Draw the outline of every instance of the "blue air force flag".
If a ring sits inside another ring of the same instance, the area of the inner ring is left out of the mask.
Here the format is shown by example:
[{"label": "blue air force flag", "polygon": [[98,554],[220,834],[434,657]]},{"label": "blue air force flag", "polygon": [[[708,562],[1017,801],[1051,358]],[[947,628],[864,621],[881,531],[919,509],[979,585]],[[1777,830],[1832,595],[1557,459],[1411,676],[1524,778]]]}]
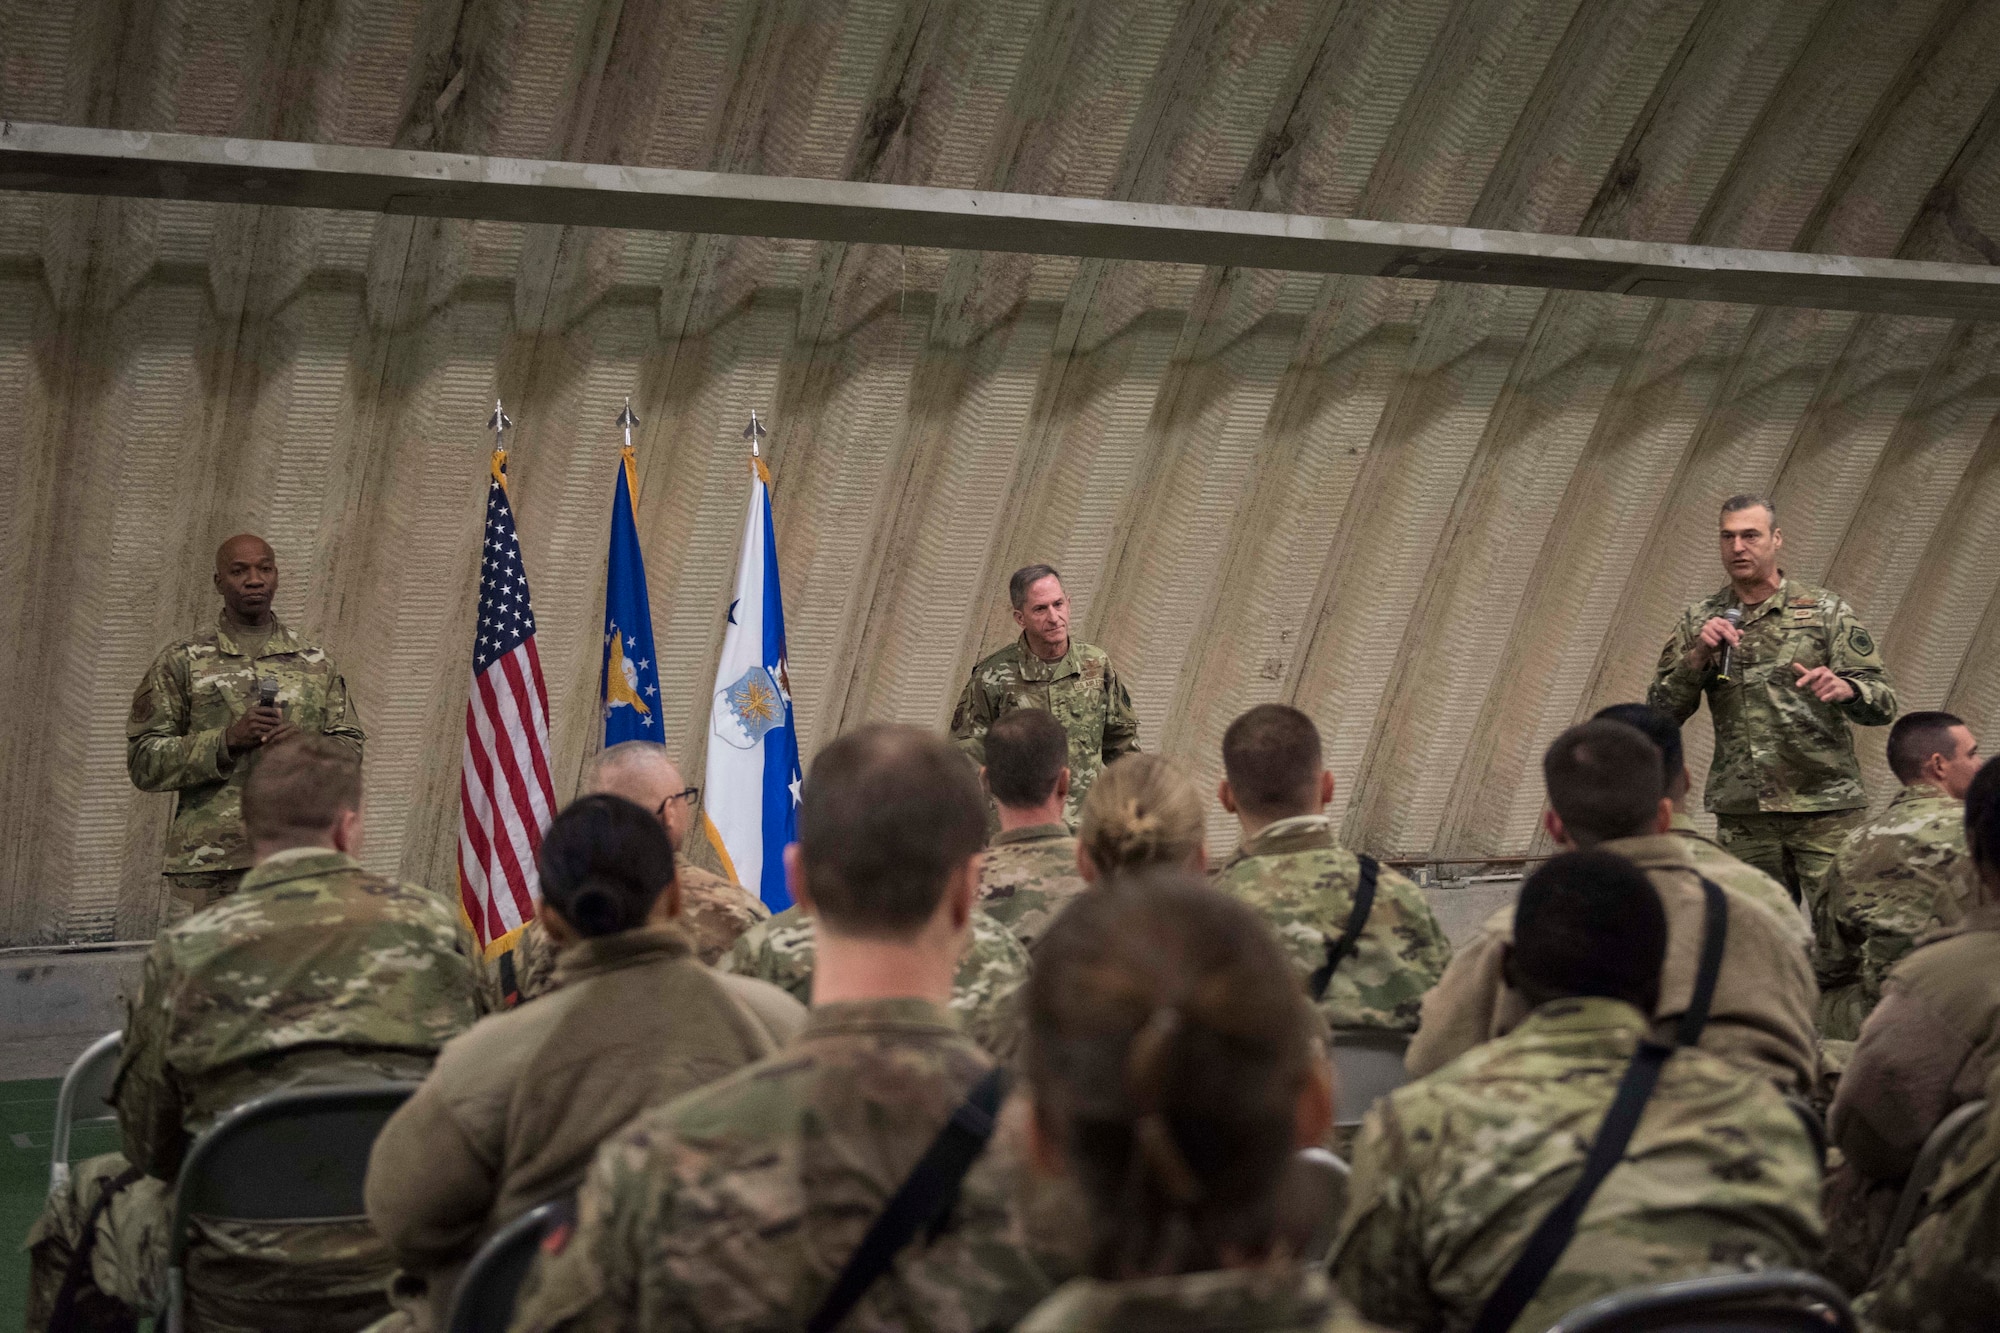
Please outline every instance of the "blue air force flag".
[{"label": "blue air force flag", "polygon": [[795,839],[801,772],[786,662],[784,619],[769,495],[769,475],[760,459],[753,459],[752,485],[737,574],[712,700],[706,766],[705,829],[731,877],[756,893],[775,913],[791,905],[782,862],[782,850]]},{"label": "blue air force flag", "polygon": [[605,747],[632,739],[663,741],[658,673],[643,558],[635,525],[635,457],[629,448],[623,454],[617,476],[611,520],[605,601],[604,648],[600,685]]}]

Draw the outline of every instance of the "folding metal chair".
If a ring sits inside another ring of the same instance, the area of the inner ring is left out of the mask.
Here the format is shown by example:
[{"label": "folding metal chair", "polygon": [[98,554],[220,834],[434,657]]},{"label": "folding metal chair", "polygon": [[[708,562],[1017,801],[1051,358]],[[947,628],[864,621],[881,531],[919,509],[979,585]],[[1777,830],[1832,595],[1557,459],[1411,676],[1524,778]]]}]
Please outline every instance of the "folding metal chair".
[{"label": "folding metal chair", "polygon": [[454,1293],[447,1333],[504,1333],[512,1321],[517,1298],[545,1232],[567,1210],[565,1201],[547,1202],[507,1222],[481,1245],[463,1272]]},{"label": "folding metal chair", "polygon": [[50,1192],[53,1197],[67,1191],[70,1179],[70,1146],[74,1126],[116,1122],[108,1101],[122,1051],[122,1032],[112,1032],[96,1040],[74,1061],[64,1077],[58,1093],[51,1144]]},{"label": "folding metal chair", "polygon": [[1338,1077],[1336,1125],[1343,1127],[1358,1126],[1376,1101],[1409,1081],[1404,1056],[1411,1034],[1375,1029],[1336,1030],[1332,1044],[1332,1060]]},{"label": "folding metal chair", "polygon": [[1770,1270],[1690,1279],[1621,1291],[1566,1314],[1548,1333],[1854,1333],[1858,1326],[1843,1293],[1821,1275],[1795,1270]]},{"label": "folding metal chair", "polygon": [[414,1083],[386,1083],[288,1089],[261,1096],[226,1113],[196,1140],[183,1163],[176,1186],[167,1275],[166,1333],[183,1333],[186,1326],[185,1271],[192,1219],[289,1223],[348,1222],[365,1219],[363,1188],[371,1146],[385,1122],[416,1088]]},{"label": "folding metal chair", "polygon": [[1873,1279],[1880,1280],[1891,1260],[1919,1219],[1929,1190],[1956,1148],[1981,1126],[1987,1107],[1985,1100],[1975,1100],[1956,1108],[1943,1119],[1927,1138],[1909,1175],[1887,1228],[1877,1257]]}]

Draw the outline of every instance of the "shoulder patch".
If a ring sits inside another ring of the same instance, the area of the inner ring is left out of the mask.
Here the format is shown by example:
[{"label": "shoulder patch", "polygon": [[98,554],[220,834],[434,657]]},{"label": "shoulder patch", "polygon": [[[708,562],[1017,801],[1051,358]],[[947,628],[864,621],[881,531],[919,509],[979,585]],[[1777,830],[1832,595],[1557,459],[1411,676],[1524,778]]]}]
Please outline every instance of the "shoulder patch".
[{"label": "shoulder patch", "polygon": [[1849,644],[1853,651],[1862,656],[1872,655],[1876,651],[1872,638],[1866,630],[1859,625],[1855,625],[1850,630],[1848,637]]}]

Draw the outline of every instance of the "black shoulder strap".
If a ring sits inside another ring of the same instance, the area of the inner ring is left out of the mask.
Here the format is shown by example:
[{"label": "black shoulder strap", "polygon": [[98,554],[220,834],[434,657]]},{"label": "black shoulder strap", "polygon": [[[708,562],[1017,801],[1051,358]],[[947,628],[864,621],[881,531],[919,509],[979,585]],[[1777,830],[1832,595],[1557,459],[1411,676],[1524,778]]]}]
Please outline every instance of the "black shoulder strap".
[{"label": "black shoulder strap", "polygon": [[518,1006],[521,1000],[513,949],[509,949],[498,958],[498,968],[503,1008],[511,1009]]},{"label": "black shoulder strap", "polygon": [[1324,961],[1308,978],[1309,993],[1315,1002],[1322,999],[1338,966],[1355,948],[1371,914],[1376,894],[1380,865],[1373,857],[1358,853],[1359,875],[1356,891],[1348,918],[1338,939],[1328,939]]},{"label": "black shoulder strap", "polygon": [[996,1067],[975,1084],[871,1226],[836,1279],[823,1302],[805,1326],[807,1333],[829,1333],[839,1326],[876,1280],[890,1268],[897,1254],[926,1226],[935,1231],[950,1214],[965,1174],[984,1149],[994,1129],[1006,1082],[1004,1068]]},{"label": "black shoulder strap", "polygon": [[1721,887],[1704,876],[1699,876],[1705,899],[1703,937],[1697,974],[1688,1009],[1682,1015],[1675,1034],[1677,1045],[1697,1046],[1710,1014],[1727,939],[1728,912],[1726,895]]},{"label": "black shoulder strap", "polygon": [[1625,1072],[1584,1163],[1581,1176],[1567,1195],[1540,1221],[1517,1259],[1480,1311],[1470,1333],[1506,1333],[1539,1290],[1569,1244],[1580,1219],[1594,1193],[1623,1156],[1666,1062],[1674,1048],[1643,1039]]}]

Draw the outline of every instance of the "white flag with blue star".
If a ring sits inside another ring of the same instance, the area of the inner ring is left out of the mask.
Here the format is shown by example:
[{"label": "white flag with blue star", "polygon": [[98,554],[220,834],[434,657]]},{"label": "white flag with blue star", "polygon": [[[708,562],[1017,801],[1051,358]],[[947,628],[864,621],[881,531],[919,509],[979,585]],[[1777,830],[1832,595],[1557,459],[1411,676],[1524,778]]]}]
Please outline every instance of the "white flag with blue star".
[{"label": "white flag with blue star", "polygon": [[734,594],[713,693],[706,765],[705,828],[731,877],[760,896],[775,913],[791,905],[782,862],[782,850],[795,840],[801,773],[793,707],[787,671],[784,618],[769,492],[769,475],[760,459],[752,458],[753,477]]}]

